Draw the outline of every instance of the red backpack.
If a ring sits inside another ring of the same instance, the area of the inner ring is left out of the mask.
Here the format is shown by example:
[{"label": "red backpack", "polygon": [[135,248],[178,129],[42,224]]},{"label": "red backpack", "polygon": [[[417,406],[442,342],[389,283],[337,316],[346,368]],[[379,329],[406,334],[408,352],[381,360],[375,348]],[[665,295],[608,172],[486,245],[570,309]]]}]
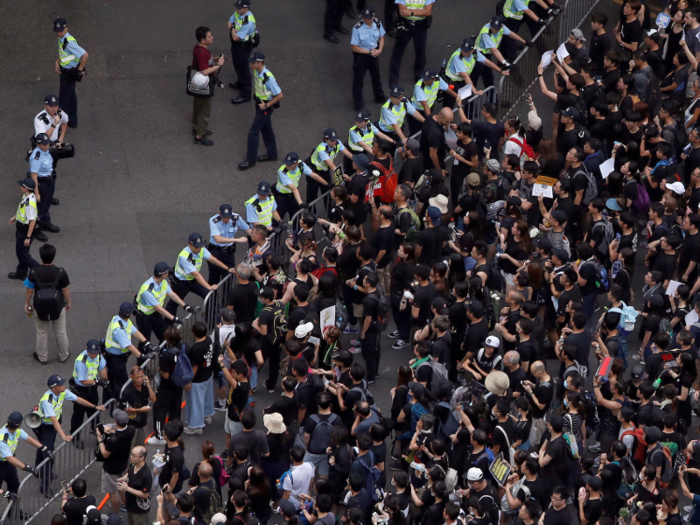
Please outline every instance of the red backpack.
[{"label": "red backpack", "polygon": [[374,161],[370,164],[368,170],[371,176],[375,169],[380,172],[380,177],[368,185],[372,190],[371,194],[367,192],[366,200],[368,201],[370,197],[378,197],[382,203],[389,204],[393,203],[396,189],[398,181],[398,177],[393,167],[393,161],[389,155],[390,165],[388,169],[378,162]]},{"label": "red backpack", "polygon": [[537,155],[531,145],[529,145],[524,137],[523,138],[522,142],[514,135],[507,140],[513,141],[516,144],[521,147],[521,152],[518,158],[522,159],[524,155],[526,160],[537,160]]}]

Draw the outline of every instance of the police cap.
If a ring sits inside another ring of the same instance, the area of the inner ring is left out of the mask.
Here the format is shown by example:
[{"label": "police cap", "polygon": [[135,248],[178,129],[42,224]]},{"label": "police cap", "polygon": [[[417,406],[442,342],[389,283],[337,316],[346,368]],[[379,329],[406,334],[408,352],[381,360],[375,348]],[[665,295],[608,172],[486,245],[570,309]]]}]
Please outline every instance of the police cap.
[{"label": "police cap", "polygon": [[229,204],[222,204],[220,207],[219,214],[224,218],[228,218],[232,217],[232,206]]},{"label": "police cap", "polygon": [[259,52],[253,52],[250,57],[249,60],[250,63],[261,62],[265,61],[265,56],[263,53]]},{"label": "police cap", "polygon": [[39,144],[44,145],[48,145],[52,142],[51,141],[49,137],[46,133],[40,133],[35,136],[35,141]]},{"label": "police cap", "polygon": [[188,243],[192,245],[196,248],[198,248],[204,246],[204,242],[201,234],[197,233],[193,233],[189,236],[188,241]]},{"label": "police cap", "polygon": [[438,72],[433,69],[429,68],[423,71],[422,80],[427,82],[431,80],[436,79],[439,77]]},{"label": "police cap", "polygon": [[47,95],[44,99],[44,104],[54,107],[59,105],[59,103],[58,98],[54,95]]},{"label": "police cap", "polygon": [[17,181],[18,185],[19,185],[28,189],[34,191],[36,187],[36,183],[31,177],[27,177],[23,180],[19,180]]},{"label": "police cap", "polygon": [[251,0],[237,0],[234,5],[234,7],[239,9],[242,8],[250,7],[251,5]]},{"label": "police cap", "polygon": [[369,19],[373,18],[375,14],[375,10],[374,7],[370,6],[366,6],[364,10],[362,12],[361,17],[364,19]]},{"label": "police cap", "polygon": [[54,32],[60,32],[64,30],[67,25],[67,21],[62,18],[58,18],[54,20],[53,24],[53,28]]},{"label": "police cap", "polygon": [[123,317],[127,317],[131,315],[133,313],[134,309],[134,304],[130,302],[124,302],[120,305],[119,314],[119,315]]},{"label": "police cap", "polygon": [[19,412],[14,412],[9,415],[7,420],[7,424],[12,427],[17,427],[21,425],[24,419],[21,413]]},{"label": "police cap", "polygon": [[503,27],[505,20],[502,16],[496,15],[491,20],[490,25],[491,29],[496,29],[500,30]]},{"label": "police cap", "polygon": [[154,270],[154,276],[159,277],[168,273],[172,271],[172,270],[166,262],[160,262],[155,265]]},{"label": "police cap", "polygon": [[360,109],[362,110],[359,110],[355,117],[355,121],[358,122],[362,122],[368,120],[371,114],[371,113],[368,109],[364,108]]},{"label": "police cap", "polygon": [[257,194],[264,196],[265,196],[269,195],[271,191],[271,187],[270,183],[265,181],[261,181],[258,185],[257,192]]},{"label": "police cap", "polygon": [[396,86],[390,90],[390,97],[402,97],[404,94],[404,88],[400,86]]},{"label": "police cap", "polygon": [[298,153],[294,152],[289,152],[286,156],[284,161],[286,165],[290,166],[299,161],[299,157]]}]

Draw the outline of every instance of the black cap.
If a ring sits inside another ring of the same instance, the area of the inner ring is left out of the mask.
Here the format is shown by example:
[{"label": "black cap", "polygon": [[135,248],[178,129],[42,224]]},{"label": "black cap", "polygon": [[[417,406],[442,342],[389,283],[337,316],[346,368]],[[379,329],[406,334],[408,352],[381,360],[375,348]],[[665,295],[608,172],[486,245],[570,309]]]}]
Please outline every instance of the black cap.
[{"label": "black cap", "polygon": [[36,183],[31,177],[27,177],[23,180],[19,180],[17,181],[18,185],[19,185],[33,191],[36,187]]},{"label": "black cap", "polygon": [[375,14],[375,10],[374,7],[367,5],[364,9],[361,14],[362,19],[373,18]]},{"label": "black cap", "polygon": [[259,297],[267,299],[270,300],[274,299],[274,292],[273,288],[269,287],[266,286],[261,289],[259,293]]},{"label": "black cap", "polygon": [[475,39],[471,38],[464,39],[460,47],[461,51],[468,53],[474,49],[475,47]]},{"label": "black cap", "polygon": [[490,27],[493,29],[499,29],[504,26],[505,20],[502,16],[497,15],[493,17],[492,18],[490,22]]},{"label": "black cap", "polygon": [[251,0],[237,0],[234,5],[235,8],[239,8],[250,7],[251,5]]},{"label": "black cap", "polygon": [[49,378],[47,382],[47,387],[51,388],[64,385],[67,381],[61,377],[61,376],[57,374],[52,374]]},{"label": "black cap", "polygon": [[371,113],[368,109],[364,108],[361,108],[357,113],[354,118],[356,122],[362,122],[368,120],[369,120]]},{"label": "black cap", "polygon": [[329,129],[324,130],[323,137],[324,135],[324,140],[337,140],[338,136],[336,130],[332,128],[327,128]]},{"label": "black cap", "polygon": [[593,491],[600,491],[602,488],[602,481],[599,477],[595,476],[590,476],[592,477],[589,477],[586,483]]},{"label": "black cap", "polygon": [[259,52],[253,52],[250,57],[249,60],[250,63],[261,62],[265,61],[265,56],[263,53]]},{"label": "black cap", "polygon": [[561,225],[562,225],[568,221],[568,218],[566,214],[567,213],[562,210],[554,210],[551,214],[551,218]]},{"label": "black cap", "polygon": [[92,339],[87,342],[86,346],[86,350],[90,353],[92,354],[96,354],[100,352],[100,341],[99,341],[95,339]]},{"label": "black cap", "polygon": [[580,117],[580,113],[577,108],[573,107],[570,107],[562,111],[560,115],[564,117],[575,119],[581,118]]},{"label": "black cap", "polygon": [[220,216],[224,218],[228,218],[232,217],[232,206],[229,204],[221,204],[219,212]]},{"label": "black cap", "polygon": [[49,137],[46,133],[40,133],[35,136],[35,141],[39,144],[43,145],[47,145],[51,144],[51,141]]},{"label": "black cap", "polygon": [[540,248],[546,250],[551,250],[552,246],[551,242],[548,238],[544,237],[539,239],[535,243],[537,248]]},{"label": "black cap", "polygon": [[67,25],[67,21],[62,18],[58,18],[54,20],[53,27],[54,32],[60,32],[64,30]]},{"label": "black cap", "polygon": [[422,80],[427,82],[428,81],[435,79],[437,79],[439,76],[437,71],[431,68],[428,68],[423,71]]},{"label": "black cap", "polygon": [[201,234],[197,233],[192,233],[188,238],[188,244],[192,244],[195,248],[199,248],[203,246],[204,246],[204,241]]},{"label": "black cap", "polygon": [[124,302],[120,305],[119,314],[119,315],[125,317],[129,316],[133,313],[134,309],[134,304],[130,302]]},{"label": "black cap", "polygon": [[101,512],[97,508],[93,507],[87,510],[86,517],[86,521],[84,521],[84,525],[101,525],[102,523]]},{"label": "black cap", "polygon": [[47,95],[44,99],[44,104],[51,106],[58,106],[59,104],[58,97],[54,95]]},{"label": "black cap", "polygon": [[221,318],[226,322],[233,323],[236,319],[236,315],[233,309],[227,308],[222,308],[220,312]]},{"label": "black cap", "polygon": [[552,255],[557,257],[563,263],[567,262],[569,260],[569,256],[567,252],[563,249],[559,248],[554,248],[552,251]]},{"label": "black cap", "polygon": [[166,262],[158,262],[154,267],[154,276],[159,277],[166,274],[166,273],[170,273],[172,270]]},{"label": "black cap", "polygon": [[291,166],[292,165],[300,160],[298,153],[294,152],[289,152],[285,157],[285,161],[284,159],[285,165]]},{"label": "black cap", "polygon": [[514,206],[519,207],[522,205],[522,201],[520,197],[514,196],[510,196],[505,199],[507,203]]},{"label": "black cap", "polygon": [[636,381],[642,381],[647,378],[647,375],[644,369],[644,365],[637,365],[632,368],[630,378]]},{"label": "black cap", "polygon": [[391,89],[390,93],[390,97],[402,97],[404,94],[404,88],[400,86],[396,86]]},{"label": "black cap", "polygon": [[271,192],[271,187],[270,183],[265,181],[262,181],[258,183],[257,194],[265,196],[269,195]]},{"label": "black cap", "polygon": [[21,413],[19,412],[13,412],[8,416],[7,423],[9,426],[16,427],[21,425],[24,419]]}]

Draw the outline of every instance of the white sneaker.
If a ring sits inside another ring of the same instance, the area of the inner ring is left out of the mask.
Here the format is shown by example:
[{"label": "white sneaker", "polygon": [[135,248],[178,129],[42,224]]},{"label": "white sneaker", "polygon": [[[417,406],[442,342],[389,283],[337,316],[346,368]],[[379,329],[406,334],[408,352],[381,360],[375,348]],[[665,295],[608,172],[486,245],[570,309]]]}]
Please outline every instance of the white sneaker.
[{"label": "white sneaker", "polygon": [[185,433],[191,435],[199,435],[203,434],[203,429],[201,428],[192,428],[188,426],[183,429],[184,434]]},{"label": "white sneaker", "polygon": [[158,439],[155,435],[151,437],[145,442],[149,445],[165,445],[166,441],[163,439]]},{"label": "white sneaker", "polygon": [[209,425],[213,423],[213,418],[212,416],[208,416],[204,418],[204,420],[205,424]]},{"label": "white sneaker", "polygon": [[400,338],[400,334],[398,330],[396,330],[387,335],[391,339],[396,339]]},{"label": "white sneaker", "polygon": [[400,339],[398,339],[396,343],[392,345],[392,348],[395,349],[400,349],[404,347],[409,345],[409,343]]}]

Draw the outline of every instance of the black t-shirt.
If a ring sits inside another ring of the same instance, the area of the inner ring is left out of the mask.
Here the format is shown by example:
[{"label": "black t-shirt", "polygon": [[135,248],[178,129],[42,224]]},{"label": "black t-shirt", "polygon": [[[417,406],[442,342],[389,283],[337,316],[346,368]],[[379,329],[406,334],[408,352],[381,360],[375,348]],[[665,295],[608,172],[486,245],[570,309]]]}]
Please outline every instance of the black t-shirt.
[{"label": "black t-shirt", "polygon": [[480,321],[475,323],[470,323],[467,327],[464,339],[464,349],[466,354],[478,352],[477,351],[482,347],[485,340],[489,333],[487,317],[482,317]]},{"label": "black t-shirt", "polygon": [[550,382],[538,384],[533,391],[533,392],[539,403],[546,405],[544,409],[539,409],[532,401],[531,404],[532,415],[533,419],[538,418],[543,418],[549,409],[553,396],[553,384]]},{"label": "black t-shirt", "polygon": [[655,259],[653,266],[653,270],[659,271],[661,274],[664,280],[669,280],[673,279],[676,269],[676,254],[659,253]]},{"label": "black t-shirt", "polygon": [[285,425],[289,425],[296,420],[298,407],[298,402],[292,397],[283,396],[281,398],[273,402],[268,408],[264,410],[264,414],[278,413],[282,415]]},{"label": "black t-shirt", "polygon": [[214,351],[212,341],[207,336],[204,340],[193,344],[187,352],[187,355],[193,368],[198,366],[197,371],[192,380],[192,383],[202,383],[207,381],[213,375],[213,355]]},{"label": "black t-shirt", "polygon": [[615,68],[602,74],[601,82],[602,81],[605,94],[616,91],[618,82],[621,77],[621,73],[619,69]]},{"label": "black t-shirt", "polygon": [[78,498],[72,497],[67,501],[62,510],[63,513],[66,517],[67,525],[83,525],[83,517],[86,513],[87,506],[96,506],[95,496],[89,495],[83,498]]},{"label": "black t-shirt", "polygon": [[[394,243],[395,231],[396,227],[393,222],[389,226],[380,228],[375,232],[371,242],[371,245],[377,249],[377,253],[383,250],[387,251],[377,265],[378,268],[384,268],[390,264],[392,257],[392,248]],[[402,215],[410,215],[405,213]]]},{"label": "black t-shirt", "polygon": [[213,479],[209,479],[207,482],[201,482],[192,494],[195,505],[193,512],[196,517],[200,519],[209,511],[211,498],[211,493],[216,489],[216,485]]},{"label": "black t-shirt", "polygon": [[635,17],[632,22],[622,21],[621,26],[620,32],[622,37],[622,41],[627,44],[638,43],[642,40],[642,28],[638,18]]},{"label": "black t-shirt", "polygon": [[301,324],[307,316],[310,309],[310,305],[305,305],[303,306],[298,306],[291,311],[288,318],[287,326],[287,330],[292,332]]},{"label": "black t-shirt", "polygon": [[[143,384],[140,391],[134,386],[133,382],[129,382],[120,397],[122,404],[128,404],[129,407],[138,409],[147,406],[149,402],[149,393],[148,388]],[[129,413],[129,425],[138,428],[144,427],[148,421],[148,412],[142,412],[140,413]]]},{"label": "black t-shirt", "polygon": [[139,497],[129,492],[125,493],[125,504],[127,512],[135,514],[146,514],[150,511],[151,501],[150,493],[153,482],[152,474],[147,464],[141,467],[138,472],[135,472],[134,465],[130,465],[128,471],[128,486],[142,493],[146,497]]},{"label": "black t-shirt", "polygon": [[368,334],[373,334],[378,333],[378,328],[376,327],[376,323],[379,313],[379,300],[380,292],[376,290],[375,292],[368,294],[363,301],[363,318],[367,317],[371,317],[372,321],[366,332]]},{"label": "black t-shirt", "polygon": [[443,225],[431,228],[427,228],[420,232],[416,240],[416,244],[422,248],[421,253],[417,261],[422,264],[431,265],[443,255],[443,248],[449,240],[449,235],[447,229]]},{"label": "black t-shirt", "polygon": [[544,525],[569,525],[572,523],[572,519],[571,512],[567,506],[560,510],[557,510],[551,507],[546,510],[544,521]]},{"label": "black t-shirt", "polygon": [[315,398],[313,383],[310,375],[307,375],[306,380],[298,384],[295,390],[295,398],[298,403],[298,407],[300,410],[305,409],[304,421],[299,421],[299,426],[303,425],[308,417],[317,412],[316,396]]},{"label": "black t-shirt", "polygon": [[473,120],[472,127],[476,135],[478,151],[482,151],[485,146],[485,141],[489,141],[489,144],[492,150],[492,156],[497,159],[497,153],[498,145],[501,139],[505,134],[504,122],[498,121],[494,123],[474,121]]},{"label": "black t-shirt", "polygon": [[398,174],[398,185],[406,182],[415,184],[423,173],[423,160],[421,156],[409,158],[405,160]]},{"label": "black t-shirt", "polygon": [[240,323],[243,322],[251,322],[255,319],[255,315],[258,299],[258,287],[255,282],[250,281],[246,284],[236,284],[229,294],[227,302],[227,306],[232,308],[236,314],[236,321]]},{"label": "black t-shirt", "polygon": [[607,52],[611,50],[612,43],[610,36],[606,33],[599,35],[594,32],[591,38],[589,58],[597,66],[597,74],[602,75],[604,69],[603,60]]},{"label": "black t-shirt", "polygon": [[440,168],[444,168],[444,159],[446,155],[445,133],[442,127],[438,124],[432,115],[426,118],[422,128],[420,139],[420,151],[424,161],[424,169],[430,169],[435,167],[430,156],[430,148],[437,149],[437,155],[440,164]]},{"label": "black t-shirt", "polygon": [[173,351],[165,350],[161,352],[158,365],[160,372],[170,374],[168,378],[161,377],[161,381],[159,385],[159,390],[178,393],[177,392],[181,393],[183,389],[175,385],[170,375],[173,373],[176,363],[176,357]]},{"label": "black t-shirt", "polygon": [[436,290],[433,283],[429,281],[428,285],[419,287],[414,294],[413,306],[419,308],[419,314],[417,318],[412,320],[414,325],[422,328],[429,322],[432,317],[431,310],[432,302],[436,295]]},{"label": "black t-shirt", "polygon": [[248,381],[243,382],[238,380],[236,387],[229,390],[227,416],[232,422],[240,422],[240,414],[244,409],[247,403],[250,390],[250,385]]},{"label": "black t-shirt", "polygon": [[345,246],[342,253],[339,256],[337,264],[338,271],[340,272],[340,281],[343,282],[354,277],[361,264],[360,260],[357,256],[357,252],[363,245],[361,242],[356,244],[350,244]]},{"label": "black t-shirt", "polygon": [[452,341],[450,332],[449,331],[443,336],[438,338],[433,342],[431,350],[431,356],[440,363],[444,364],[449,369],[453,364],[450,360],[450,349]]},{"label": "black t-shirt", "polygon": [[[48,320],[48,317],[41,310],[36,308],[36,300],[37,292],[42,289],[50,289],[61,290],[68,287],[70,283],[68,276],[64,269],[53,265],[47,265],[41,264],[29,270],[27,277],[28,281],[35,286],[34,291],[33,306],[40,320]],[[64,309],[66,303],[63,294],[59,292],[57,304],[60,310]]]},{"label": "black t-shirt", "polygon": [[587,263],[579,265],[579,274],[581,278],[586,280],[586,284],[581,287],[581,292],[582,296],[585,296],[595,294],[596,290],[596,272],[594,264],[588,261]]},{"label": "black t-shirt", "polygon": [[231,436],[229,447],[229,456],[232,456],[236,445],[241,444],[245,445],[249,452],[249,458],[258,465],[262,456],[269,453],[265,431],[253,429],[252,431],[242,431]]},{"label": "black t-shirt", "polygon": [[[460,141],[457,142],[456,152],[463,158],[468,161],[471,161],[473,157],[478,157],[478,152],[476,143],[473,139],[469,144],[465,144]],[[453,175],[457,174],[462,175],[473,172],[477,167],[471,167],[459,161],[458,163],[453,165],[452,172]]]},{"label": "black t-shirt", "polygon": [[182,470],[185,465],[185,460],[183,451],[178,444],[174,447],[168,447],[167,444],[164,451],[166,464],[163,467],[159,476],[159,484],[161,488],[170,482],[173,474],[180,474],[175,487],[169,487],[173,493],[179,493],[182,487],[184,481],[181,474]]},{"label": "black t-shirt", "polygon": [[128,467],[132,441],[135,433],[135,427],[128,426],[123,429],[118,429],[112,434],[107,434],[104,438],[104,445],[106,450],[110,453],[109,457],[106,457],[103,463],[103,468],[105,472],[114,475],[120,475],[124,473]]},{"label": "black t-shirt", "polygon": [[[700,233],[692,234],[686,233],[681,247],[679,252],[678,267],[678,276],[682,277],[686,271],[691,261],[695,261],[697,263],[700,259]],[[697,265],[696,268],[690,275],[688,280],[689,284],[694,282],[694,278],[697,274]]]}]

